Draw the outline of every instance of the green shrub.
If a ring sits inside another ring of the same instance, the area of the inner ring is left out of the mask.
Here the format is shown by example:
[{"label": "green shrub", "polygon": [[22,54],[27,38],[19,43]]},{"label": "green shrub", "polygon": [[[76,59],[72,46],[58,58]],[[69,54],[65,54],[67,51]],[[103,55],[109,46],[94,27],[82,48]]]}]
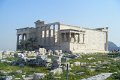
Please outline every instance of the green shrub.
[{"label": "green shrub", "polygon": [[56,80],[54,77],[50,72],[49,74],[48,74],[42,79],[39,80]]},{"label": "green shrub", "polygon": [[110,77],[114,80],[120,80],[120,72],[116,73],[115,73]]}]

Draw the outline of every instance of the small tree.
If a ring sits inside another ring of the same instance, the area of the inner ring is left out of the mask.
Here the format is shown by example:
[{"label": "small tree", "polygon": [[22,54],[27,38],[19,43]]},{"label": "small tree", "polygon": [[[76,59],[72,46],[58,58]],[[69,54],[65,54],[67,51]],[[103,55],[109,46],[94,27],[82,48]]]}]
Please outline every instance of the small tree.
[{"label": "small tree", "polygon": [[21,40],[20,45],[20,50],[24,51],[25,50],[29,50],[30,51],[35,49],[39,47],[36,45],[37,40],[35,38],[31,38],[27,40]]}]

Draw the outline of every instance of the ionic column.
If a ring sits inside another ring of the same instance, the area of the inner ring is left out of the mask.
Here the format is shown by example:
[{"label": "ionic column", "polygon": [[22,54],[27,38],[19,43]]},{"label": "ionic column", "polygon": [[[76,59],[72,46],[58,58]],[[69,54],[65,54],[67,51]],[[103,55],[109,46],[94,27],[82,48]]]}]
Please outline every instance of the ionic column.
[{"label": "ionic column", "polygon": [[26,40],[26,34],[23,34],[22,36],[22,40]]},{"label": "ionic column", "polygon": [[78,32],[78,44],[80,41],[80,34]]},{"label": "ionic column", "polygon": [[24,40],[27,40],[27,34],[24,34]]},{"label": "ionic column", "polygon": [[51,30],[49,25],[49,45],[51,45]]},{"label": "ionic column", "polygon": [[16,50],[20,49],[19,48],[19,38],[20,34],[17,34],[17,43]]},{"label": "ionic column", "polygon": [[108,32],[106,32],[106,45],[105,50],[108,51]]},{"label": "ionic column", "polygon": [[55,46],[55,25],[53,25],[53,43]]},{"label": "ionic column", "polygon": [[[43,41],[42,34],[43,36],[42,31],[42,27],[40,30],[40,45],[42,45],[42,39]],[[38,32],[37,31],[37,33],[38,33]]]},{"label": "ionic column", "polygon": [[19,45],[19,35],[21,34],[17,34],[17,45]]},{"label": "ionic column", "polygon": [[44,36],[44,45],[46,45],[46,27],[45,25]]},{"label": "ionic column", "polygon": [[60,24],[58,22],[58,31],[57,36],[59,48],[60,51],[60,41],[61,37],[60,30]]}]

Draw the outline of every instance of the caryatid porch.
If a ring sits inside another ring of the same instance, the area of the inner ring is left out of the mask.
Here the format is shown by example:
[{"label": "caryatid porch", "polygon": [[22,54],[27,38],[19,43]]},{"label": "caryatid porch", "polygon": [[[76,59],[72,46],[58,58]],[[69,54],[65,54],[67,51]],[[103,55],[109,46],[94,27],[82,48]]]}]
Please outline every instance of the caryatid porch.
[{"label": "caryatid porch", "polygon": [[60,30],[61,38],[61,42],[69,42],[72,43],[70,42],[75,43],[84,43],[85,41],[85,31],[79,30],[70,29],[66,29],[64,30]]}]

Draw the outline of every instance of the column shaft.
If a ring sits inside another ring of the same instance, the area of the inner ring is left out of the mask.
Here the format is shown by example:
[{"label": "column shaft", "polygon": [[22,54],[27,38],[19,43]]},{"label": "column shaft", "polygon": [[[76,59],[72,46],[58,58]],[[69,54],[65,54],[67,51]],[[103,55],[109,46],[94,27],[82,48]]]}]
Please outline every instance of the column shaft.
[{"label": "column shaft", "polygon": [[80,35],[79,37],[80,34],[78,32],[78,44],[80,41]]},{"label": "column shaft", "polygon": [[51,30],[49,25],[49,45],[51,45]]},{"label": "column shaft", "polygon": [[19,45],[19,34],[17,34],[17,45]]},{"label": "column shaft", "polygon": [[104,50],[108,51],[108,32],[106,32],[106,49]]},{"label": "column shaft", "polygon": [[44,36],[44,44],[46,47],[46,27],[45,25]]},{"label": "column shaft", "polygon": [[58,34],[57,36],[59,48],[60,51],[60,41],[61,37],[60,32],[60,24],[58,22],[58,31],[57,35]]},{"label": "column shaft", "polygon": [[55,46],[55,25],[53,25],[53,43]]},{"label": "column shaft", "polygon": [[17,45],[16,50],[20,49],[19,48],[19,34],[17,34]]}]

